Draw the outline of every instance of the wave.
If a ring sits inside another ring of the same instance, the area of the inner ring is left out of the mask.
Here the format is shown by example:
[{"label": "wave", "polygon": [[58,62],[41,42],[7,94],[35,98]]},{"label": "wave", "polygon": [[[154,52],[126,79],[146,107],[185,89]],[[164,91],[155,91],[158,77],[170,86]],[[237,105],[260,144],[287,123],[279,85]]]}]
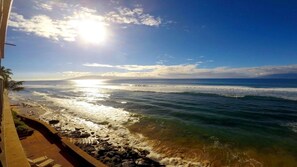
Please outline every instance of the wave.
[{"label": "wave", "polygon": [[290,122],[283,125],[284,126],[285,126],[291,129],[293,132],[297,133],[297,122]]},{"label": "wave", "polygon": [[193,85],[150,85],[144,84],[146,85],[132,84],[122,84],[121,86],[113,87],[108,87],[111,89],[117,89],[133,91],[148,91],[152,92],[171,93],[194,93],[213,94],[230,97],[238,98],[248,96],[258,96],[271,97],[280,98],[288,100],[292,100],[297,101],[297,88],[259,88],[240,86],[215,86]]},{"label": "wave", "polygon": [[229,97],[236,98],[240,98],[248,96],[256,96],[280,98],[288,100],[292,100],[297,101],[297,88],[278,87],[276,88],[251,87],[245,86],[239,86],[231,85],[233,86],[221,85],[195,85],[165,84],[133,84],[127,83],[123,84],[113,83],[106,84],[100,83],[86,87],[88,85],[84,85],[82,88],[81,85],[76,85],[71,82],[67,82],[58,86],[49,84],[38,84],[26,85],[27,88],[44,88],[42,89],[50,88],[62,90],[61,89],[73,90],[73,88],[80,90],[81,89],[91,89],[92,91],[96,89],[107,90],[116,90],[114,89],[133,91],[144,91],[166,93],[195,93],[212,94]]},{"label": "wave", "polygon": [[[179,157],[167,157],[167,156],[154,151],[153,146],[149,145],[149,140],[141,134],[137,133],[132,134],[128,128],[126,128],[127,125],[135,123],[139,121],[140,115],[136,115],[128,112],[123,109],[102,105],[89,103],[78,98],[67,99],[63,99],[51,96],[50,94],[35,91],[31,93],[35,96],[38,96],[45,99],[48,102],[54,103],[57,107],[58,105],[60,109],[55,111],[45,107],[47,105],[43,105],[45,110],[50,111],[40,117],[45,121],[48,121],[54,119],[60,120],[59,125],[62,131],[74,130],[76,128],[82,128],[89,133],[93,132],[101,138],[108,138],[111,143],[117,146],[126,146],[128,145],[132,148],[147,150],[151,153],[147,156],[150,158],[160,162],[165,165],[170,166],[176,166],[176,164],[183,166],[189,166],[199,164],[199,162],[195,162],[183,160]],[[93,139],[87,139],[91,141],[95,139]],[[126,103],[123,100],[122,103]]]}]

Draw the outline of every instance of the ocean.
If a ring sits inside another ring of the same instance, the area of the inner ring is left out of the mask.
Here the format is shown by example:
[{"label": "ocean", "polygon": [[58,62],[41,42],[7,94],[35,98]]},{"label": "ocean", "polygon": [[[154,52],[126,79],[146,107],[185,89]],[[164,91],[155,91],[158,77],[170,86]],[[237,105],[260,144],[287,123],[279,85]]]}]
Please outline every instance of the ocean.
[{"label": "ocean", "polygon": [[79,126],[94,132],[99,136],[107,139],[114,145],[127,145],[131,147],[149,150],[149,157],[165,165],[172,166],[195,166],[203,163],[215,166],[254,166],[297,167],[297,79],[143,79],[99,80],[29,81],[25,83],[25,90],[20,92],[13,92],[9,94],[12,99],[34,105],[38,105],[48,111],[40,118],[44,120],[57,119],[61,120],[60,125],[62,129],[70,129]]}]

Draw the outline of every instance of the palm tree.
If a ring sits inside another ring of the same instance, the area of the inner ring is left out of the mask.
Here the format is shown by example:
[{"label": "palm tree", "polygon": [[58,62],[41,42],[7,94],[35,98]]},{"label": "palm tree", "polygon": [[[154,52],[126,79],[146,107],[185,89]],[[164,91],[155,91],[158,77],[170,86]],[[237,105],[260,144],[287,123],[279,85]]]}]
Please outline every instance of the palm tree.
[{"label": "palm tree", "polygon": [[13,75],[13,74],[9,68],[7,69],[3,66],[1,66],[0,73],[1,77],[2,76],[4,82],[3,85],[4,83],[4,88],[8,88],[9,82],[10,79],[11,81],[11,75]]},{"label": "palm tree", "polygon": [[4,88],[8,89],[9,90],[15,91],[19,91],[24,89],[24,87],[22,87],[23,81],[15,81],[11,79],[11,77],[13,74],[11,70],[12,69],[6,68],[3,66],[1,66],[0,71],[0,76],[2,76],[3,80]]},{"label": "palm tree", "polygon": [[24,87],[22,87],[24,81],[17,81],[11,80],[10,79],[9,84],[8,86],[9,90],[15,91],[19,91],[24,89]]}]

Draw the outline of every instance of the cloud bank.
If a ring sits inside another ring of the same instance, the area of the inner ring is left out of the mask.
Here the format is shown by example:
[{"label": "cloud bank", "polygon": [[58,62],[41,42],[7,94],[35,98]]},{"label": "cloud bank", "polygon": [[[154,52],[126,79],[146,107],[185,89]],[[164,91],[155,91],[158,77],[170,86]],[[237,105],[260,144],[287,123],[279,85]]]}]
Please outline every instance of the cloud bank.
[{"label": "cloud bank", "polygon": [[87,63],[82,66],[97,68],[109,68],[113,71],[115,71],[115,69],[122,70],[121,72],[109,72],[101,74],[100,75],[104,77],[111,77],[118,78],[116,77],[135,78],[244,78],[263,77],[268,75],[279,74],[293,73],[297,73],[297,65],[279,66],[271,66],[253,67],[239,68],[219,67],[210,69],[204,68],[199,68],[198,65],[200,64],[191,64],[169,65],[114,65],[91,63]]}]

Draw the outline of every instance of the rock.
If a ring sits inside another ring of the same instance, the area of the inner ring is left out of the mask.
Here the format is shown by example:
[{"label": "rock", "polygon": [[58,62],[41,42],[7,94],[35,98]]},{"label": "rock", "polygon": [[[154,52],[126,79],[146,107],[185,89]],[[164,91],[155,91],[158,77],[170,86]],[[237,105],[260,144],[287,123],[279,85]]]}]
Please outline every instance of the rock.
[{"label": "rock", "polygon": [[75,127],[75,130],[78,131],[84,128],[81,128]]},{"label": "rock", "polygon": [[90,153],[96,150],[93,146],[87,146],[83,149],[88,153]]},{"label": "rock", "polygon": [[147,164],[146,161],[142,158],[138,158],[135,162],[136,165],[145,166],[149,166],[148,162]]},{"label": "rock", "polygon": [[102,156],[98,155],[97,158],[98,160],[103,161],[105,157],[106,156]]},{"label": "rock", "polygon": [[106,155],[106,156],[111,158],[112,157],[116,154],[115,153],[114,151],[109,151]]},{"label": "rock", "polygon": [[128,153],[132,158],[136,158],[140,156],[139,155],[136,151],[132,150],[129,150]]},{"label": "rock", "polygon": [[136,166],[134,162],[130,160],[126,160],[120,164],[122,165],[120,166],[125,167],[132,167]]},{"label": "rock", "polygon": [[91,132],[92,136],[94,133],[95,132]]},{"label": "rock", "polygon": [[125,153],[127,152],[121,150],[117,150],[119,151],[116,151],[116,154],[123,158],[125,157]]},{"label": "rock", "polygon": [[97,145],[97,141],[95,139],[92,143],[92,145]]},{"label": "rock", "polygon": [[101,161],[104,163],[108,163],[110,160],[110,158],[108,157],[103,157],[105,158]]},{"label": "rock", "polygon": [[117,155],[116,155],[112,157],[111,160],[113,163],[117,163],[121,162],[121,158]]},{"label": "rock", "polygon": [[55,124],[59,123],[59,120],[51,120],[50,119],[49,124]]},{"label": "rock", "polygon": [[79,131],[74,131],[70,132],[69,136],[75,138],[79,138],[81,136],[81,132]]},{"label": "rock", "polygon": [[106,152],[107,152],[106,148],[102,147],[101,146],[98,150],[98,155],[104,155],[105,153]]},{"label": "rock", "polygon": [[150,152],[146,150],[138,150],[141,156],[146,157],[149,153],[150,155]]},{"label": "rock", "polygon": [[86,138],[90,136],[90,134],[88,133],[84,133],[79,136],[81,138]]},{"label": "rock", "polygon": [[101,141],[108,141],[110,139],[108,138],[102,138]]}]

